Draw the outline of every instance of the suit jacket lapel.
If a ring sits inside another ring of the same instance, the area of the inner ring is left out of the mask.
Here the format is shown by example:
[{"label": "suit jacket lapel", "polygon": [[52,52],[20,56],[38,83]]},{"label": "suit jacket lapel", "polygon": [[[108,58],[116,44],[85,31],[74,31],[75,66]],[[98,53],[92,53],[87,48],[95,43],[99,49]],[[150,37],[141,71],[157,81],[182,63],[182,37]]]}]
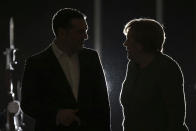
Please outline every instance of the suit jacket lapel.
[{"label": "suit jacket lapel", "polygon": [[75,101],[75,97],[74,96],[70,85],[62,68],[59,62],[58,61],[58,60],[54,54],[53,50],[52,52],[52,48],[51,45],[48,49],[48,59],[51,59],[48,61],[52,62],[50,64],[52,76],[53,77],[53,81],[55,82],[57,86],[61,86],[57,88],[61,88],[62,91],[69,91]]}]

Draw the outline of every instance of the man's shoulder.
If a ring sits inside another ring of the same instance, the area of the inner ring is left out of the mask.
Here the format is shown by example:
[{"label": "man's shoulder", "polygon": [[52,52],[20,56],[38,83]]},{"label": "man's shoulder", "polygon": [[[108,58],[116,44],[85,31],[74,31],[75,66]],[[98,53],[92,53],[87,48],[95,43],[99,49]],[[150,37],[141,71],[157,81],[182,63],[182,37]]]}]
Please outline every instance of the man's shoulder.
[{"label": "man's shoulder", "polygon": [[83,50],[82,48],[81,53],[94,54],[98,54],[96,53],[98,52],[93,49],[85,47],[83,47]]},{"label": "man's shoulder", "polygon": [[84,47],[81,51],[79,55],[82,56],[89,57],[87,58],[92,57],[95,58],[93,57],[98,57],[98,55],[97,51],[94,50],[89,48]]},{"label": "man's shoulder", "polygon": [[54,58],[52,58],[53,56],[51,47],[50,46],[41,51],[30,56],[26,58],[25,62],[25,66],[26,65],[36,66],[40,68],[42,67],[49,66],[50,62],[51,63],[50,61]]},{"label": "man's shoulder", "polygon": [[28,57],[27,60],[41,60],[46,59],[50,54],[51,56],[52,51],[50,46],[44,49],[39,52],[36,53]]}]

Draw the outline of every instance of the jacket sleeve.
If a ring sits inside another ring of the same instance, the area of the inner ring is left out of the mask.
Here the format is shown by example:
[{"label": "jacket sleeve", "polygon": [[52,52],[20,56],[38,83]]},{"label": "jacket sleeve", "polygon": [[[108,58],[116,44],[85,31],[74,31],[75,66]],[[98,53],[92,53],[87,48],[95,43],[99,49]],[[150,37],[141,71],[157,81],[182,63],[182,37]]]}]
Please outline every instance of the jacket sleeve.
[{"label": "jacket sleeve", "polygon": [[49,107],[46,105],[47,103],[43,101],[44,90],[43,79],[41,74],[43,71],[42,65],[38,62],[29,58],[26,62],[23,76],[22,85],[22,90],[21,94],[22,98],[21,104],[21,108],[23,111],[23,112],[36,120],[36,127],[37,125],[40,129],[42,127],[38,124],[40,123],[50,125],[50,126],[55,123],[56,117],[56,110],[52,108],[54,107]]},{"label": "jacket sleeve", "polygon": [[34,68],[34,66],[31,60],[29,60],[31,59],[27,60],[25,64],[25,68],[23,76],[22,85],[22,91],[21,95],[22,95],[21,107],[24,112],[25,113],[34,118],[36,118],[40,116],[40,107],[41,103],[40,98],[40,92],[38,90],[38,85],[39,77],[38,79],[36,68]]},{"label": "jacket sleeve", "polygon": [[107,87],[105,79],[105,77],[101,63],[99,59],[98,54],[96,54],[95,59],[95,78],[96,76],[94,83],[95,87],[94,85],[93,97],[93,101],[95,118],[96,122],[94,122],[94,127],[96,127],[96,131],[110,131],[110,108],[108,96]]}]

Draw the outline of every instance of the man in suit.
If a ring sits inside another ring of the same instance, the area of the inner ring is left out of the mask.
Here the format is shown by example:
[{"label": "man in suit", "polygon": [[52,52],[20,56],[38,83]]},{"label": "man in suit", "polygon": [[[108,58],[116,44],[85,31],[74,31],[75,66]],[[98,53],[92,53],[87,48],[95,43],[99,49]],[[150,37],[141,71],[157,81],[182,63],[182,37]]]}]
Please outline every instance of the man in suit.
[{"label": "man in suit", "polygon": [[88,37],[87,33],[88,27],[86,20],[86,16],[78,10],[70,8],[60,9],[53,17],[52,22],[53,31],[55,38],[51,45],[43,51],[27,59],[23,77],[22,92],[22,98],[21,107],[24,112],[36,120],[35,129],[37,131],[110,131],[110,109],[109,104],[106,84],[104,75],[98,55],[95,51],[83,47],[85,41]]},{"label": "man in suit", "polygon": [[129,61],[127,68],[127,74],[122,86],[121,97],[120,96],[121,103],[123,107],[124,119],[123,121],[124,131],[187,131],[188,129],[185,123],[185,114],[186,112],[185,107],[185,103],[183,82],[183,76],[180,68],[176,61],[167,55],[162,52],[165,39],[165,33],[163,28],[161,24],[154,20],[150,19],[141,18],[129,21],[126,25],[124,29],[124,34],[126,35],[126,39],[124,45],[126,48]]}]

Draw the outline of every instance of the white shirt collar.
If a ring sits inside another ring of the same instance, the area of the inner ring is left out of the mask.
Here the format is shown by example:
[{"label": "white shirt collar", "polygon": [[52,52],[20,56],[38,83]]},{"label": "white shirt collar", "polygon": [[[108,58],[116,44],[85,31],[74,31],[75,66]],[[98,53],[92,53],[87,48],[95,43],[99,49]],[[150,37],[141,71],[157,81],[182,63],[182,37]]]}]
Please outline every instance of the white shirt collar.
[{"label": "white shirt collar", "polygon": [[52,48],[58,58],[59,58],[63,55],[65,54],[62,50],[61,51],[53,41],[52,44]]},{"label": "white shirt collar", "polygon": [[78,57],[77,53],[74,54],[70,57],[64,52],[60,49],[58,47],[53,41],[52,43],[52,48],[58,58],[62,57],[63,56],[64,56],[70,59],[71,58],[75,58],[77,55]]}]

